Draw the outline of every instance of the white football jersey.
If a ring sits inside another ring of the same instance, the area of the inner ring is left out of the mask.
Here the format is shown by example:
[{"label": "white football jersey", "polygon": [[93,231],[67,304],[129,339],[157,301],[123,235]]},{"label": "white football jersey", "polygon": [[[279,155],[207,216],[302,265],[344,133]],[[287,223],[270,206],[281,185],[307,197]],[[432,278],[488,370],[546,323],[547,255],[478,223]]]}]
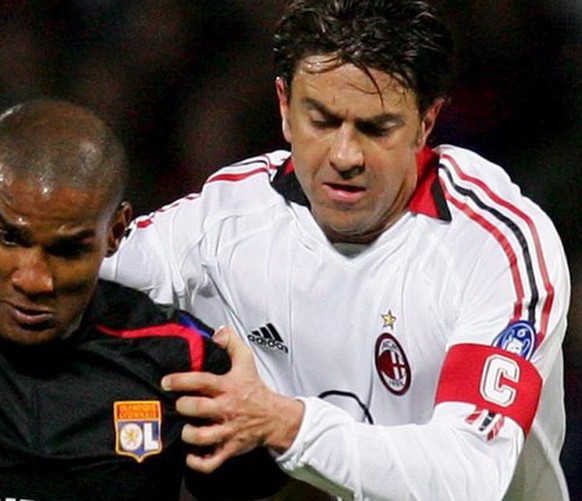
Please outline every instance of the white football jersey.
[{"label": "white football jersey", "polygon": [[209,178],[200,194],[193,194],[134,222],[118,253],[105,262],[101,276],[145,290],[157,302],[178,304],[211,325],[232,325],[254,351],[261,376],[273,389],[305,401],[305,418],[293,446],[276,460],[290,474],[347,500],[489,500],[556,501],[569,499],[558,457],[565,436],[561,349],[570,294],[568,272],[562,245],[551,221],[536,205],[522,195],[502,169],[471,152],[452,146],[442,146],[419,155],[419,183],[405,214],[369,247],[333,246],[315,222],[295,176],[289,152],[278,151],[223,168]]}]

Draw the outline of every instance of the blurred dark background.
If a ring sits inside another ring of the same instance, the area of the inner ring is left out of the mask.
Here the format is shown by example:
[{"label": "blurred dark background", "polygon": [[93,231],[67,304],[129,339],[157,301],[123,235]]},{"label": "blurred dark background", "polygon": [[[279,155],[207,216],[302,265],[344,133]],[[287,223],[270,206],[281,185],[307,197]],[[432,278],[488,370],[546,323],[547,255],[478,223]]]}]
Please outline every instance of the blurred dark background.
[{"label": "blurred dark background", "polygon": [[[274,91],[270,45],[273,27],[282,10],[284,0],[0,0],[0,108],[5,108],[32,97],[46,96],[65,98],[90,107],[110,122],[129,149],[133,172],[129,196],[138,214],[147,212],[199,188],[206,177],[221,165],[283,146]],[[582,500],[582,241],[582,0],[438,0],[451,21],[459,49],[458,78],[451,101],[434,136],[434,142],[449,142],[470,148],[501,165],[553,219],[563,239],[571,268],[573,289],[569,331],[565,342],[568,425],[567,442],[562,456],[573,500]]]}]

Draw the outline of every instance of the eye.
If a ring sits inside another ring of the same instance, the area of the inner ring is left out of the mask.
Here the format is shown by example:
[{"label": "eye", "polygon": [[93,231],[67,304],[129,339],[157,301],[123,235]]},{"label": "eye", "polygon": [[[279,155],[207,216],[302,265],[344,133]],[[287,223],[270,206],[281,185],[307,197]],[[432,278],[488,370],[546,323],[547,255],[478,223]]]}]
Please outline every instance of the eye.
[{"label": "eye", "polygon": [[333,127],[336,125],[334,121],[330,119],[321,118],[317,119],[313,118],[310,121],[313,126],[320,129],[324,129],[328,128]]},{"label": "eye", "polygon": [[341,125],[342,121],[338,118],[319,111],[309,113],[309,118],[310,124],[316,128],[323,129],[339,127]]},{"label": "eye", "polygon": [[76,242],[68,242],[64,243],[59,243],[54,245],[49,248],[49,252],[54,256],[67,259],[76,259],[91,251],[92,247],[90,245]]},{"label": "eye", "polygon": [[4,229],[0,229],[0,244],[7,247],[14,247],[19,244],[19,240],[18,236],[15,232],[8,230]]},{"label": "eye", "polygon": [[358,125],[358,129],[364,134],[371,137],[385,137],[389,135],[394,131],[394,127],[390,126],[381,126],[374,124],[370,124],[364,123]]}]

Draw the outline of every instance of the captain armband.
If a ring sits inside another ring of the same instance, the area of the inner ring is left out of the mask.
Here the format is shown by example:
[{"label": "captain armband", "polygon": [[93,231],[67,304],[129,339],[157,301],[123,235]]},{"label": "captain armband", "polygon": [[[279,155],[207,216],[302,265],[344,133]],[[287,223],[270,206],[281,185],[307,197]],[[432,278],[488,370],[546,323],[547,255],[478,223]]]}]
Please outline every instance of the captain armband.
[{"label": "captain armband", "polygon": [[460,344],[452,347],[446,357],[440,376],[435,402],[437,404],[445,402],[462,402],[476,405],[477,410],[487,410],[491,415],[498,414],[512,419],[521,427],[526,435],[531,427],[539,402],[542,385],[542,378],[532,363],[518,355],[496,347],[474,344]]}]

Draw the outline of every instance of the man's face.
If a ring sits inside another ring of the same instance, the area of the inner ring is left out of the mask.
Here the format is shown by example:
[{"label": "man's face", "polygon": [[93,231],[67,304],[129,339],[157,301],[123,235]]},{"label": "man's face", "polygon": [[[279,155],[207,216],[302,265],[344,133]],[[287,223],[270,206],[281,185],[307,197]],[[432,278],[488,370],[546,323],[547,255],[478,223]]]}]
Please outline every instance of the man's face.
[{"label": "man's face", "polygon": [[375,70],[371,71],[381,94],[367,74],[350,64],[318,72],[318,65],[325,65],[329,57],[313,56],[303,60],[294,76],[290,94],[281,81],[276,81],[285,138],[291,144],[292,156],[297,177],[311,205],[312,212],[317,222],[331,241],[370,243],[403,214],[417,181],[416,156],[425,144],[440,108],[440,103],[433,106],[421,117],[414,94],[403,87],[389,75]]},{"label": "man's face", "polygon": [[44,190],[36,183],[13,179],[5,174],[0,166],[0,338],[26,345],[45,343],[68,333],[77,326],[94,290],[100,265],[105,255],[115,251],[131,213],[129,206],[124,206],[112,216],[112,209],[106,210],[104,194],[97,188],[91,193],[68,187]]}]

